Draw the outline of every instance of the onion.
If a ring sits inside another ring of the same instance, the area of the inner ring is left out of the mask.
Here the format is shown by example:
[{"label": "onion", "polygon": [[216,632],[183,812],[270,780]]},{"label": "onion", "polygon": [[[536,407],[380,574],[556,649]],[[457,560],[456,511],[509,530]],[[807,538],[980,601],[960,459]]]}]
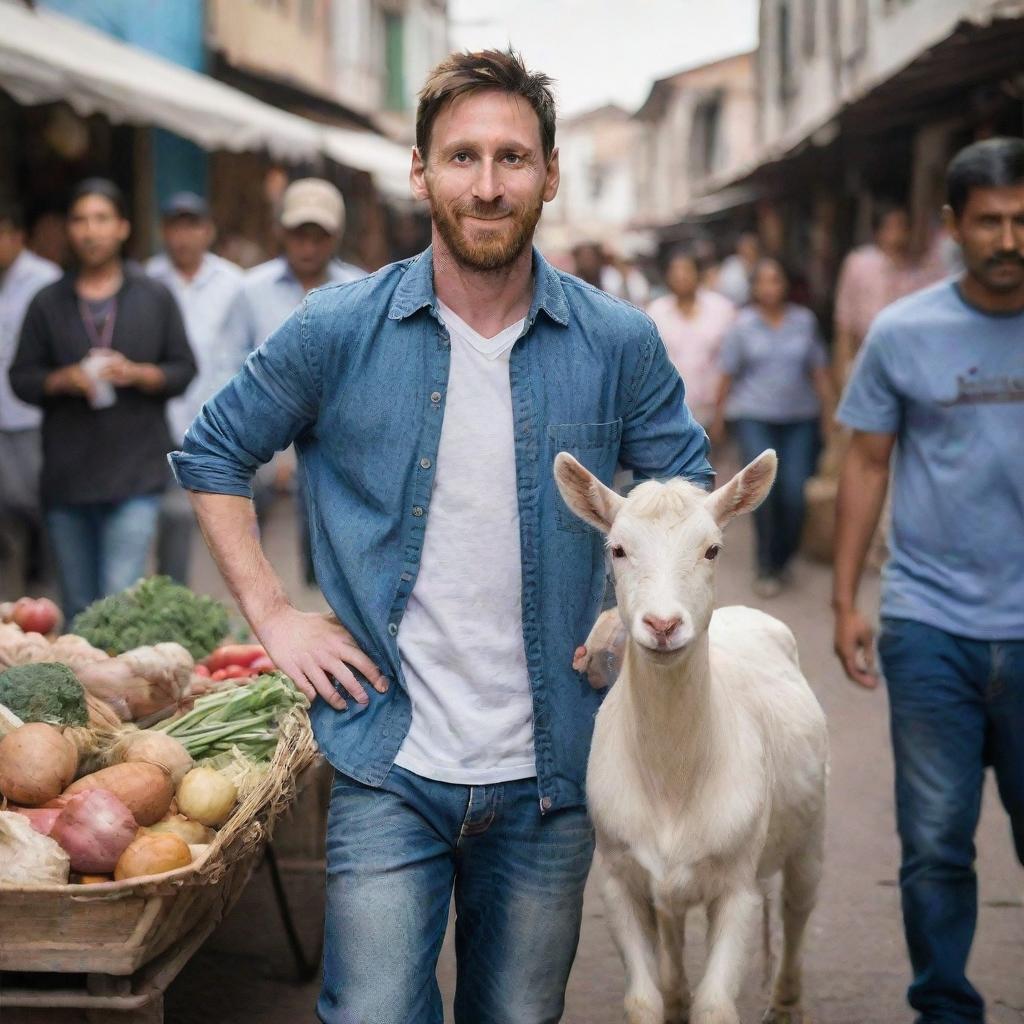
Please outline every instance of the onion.
[{"label": "onion", "polygon": [[0,740],[0,793],[14,803],[29,806],[39,806],[57,797],[74,777],[77,766],[77,751],[73,743],[66,739],[59,730],[45,723],[28,723],[9,733]]},{"label": "onion", "polygon": [[36,831],[43,835],[49,835],[57,818],[61,813],[61,809],[57,808],[38,809],[14,807],[12,805],[9,809],[25,816]]},{"label": "onion", "polygon": [[73,796],[55,822],[51,835],[70,856],[72,870],[86,874],[108,873],[113,870],[123,852],[136,837],[138,826],[130,811],[118,797],[105,790],[94,789]]},{"label": "onion", "polygon": [[114,875],[115,880],[119,881],[125,879],[158,874],[184,867],[191,863],[192,857],[187,843],[178,836],[167,834],[157,835],[143,834],[136,839],[126,848],[117,862]]},{"label": "onion", "polygon": [[209,826],[218,826],[224,823],[231,813],[237,798],[237,790],[233,782],[211,767],[199,767],[193,769],[185,775],[178,787],[176,798],[180,812],[189,818]]},{"label": "onion", "polygon": [[129,734],[119,745],[120,751],[120,760],[125,763],[144,762],[164,767],[171,775],[173,781],[176,785],[193,766],[192,757],[178,740],[161,732],[152,732],[145,729]]},{"label": "onion", "polygon": [[213,830],[197,821],[191,820],[179,814],[162,820],[154,825],[143,830],[145,834],[171,834],[179,836],[189,845],[210,843],[214,835]]}]

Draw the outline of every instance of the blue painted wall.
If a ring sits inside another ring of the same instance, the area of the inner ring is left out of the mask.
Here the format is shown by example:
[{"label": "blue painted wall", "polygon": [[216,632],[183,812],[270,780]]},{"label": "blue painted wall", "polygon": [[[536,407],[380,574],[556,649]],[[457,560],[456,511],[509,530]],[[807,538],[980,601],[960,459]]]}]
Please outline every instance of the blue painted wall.
[{"label": "blue painted wall", "polygon": [[[41,0],[41,6],[88,24],[126,42],[196,71],[206,71],[203,0]],[[190,190],[205,196],[207,191],[208,155],[191,142],[161,129],[152,129],[152,144],[156,208],[175,191]]]}]

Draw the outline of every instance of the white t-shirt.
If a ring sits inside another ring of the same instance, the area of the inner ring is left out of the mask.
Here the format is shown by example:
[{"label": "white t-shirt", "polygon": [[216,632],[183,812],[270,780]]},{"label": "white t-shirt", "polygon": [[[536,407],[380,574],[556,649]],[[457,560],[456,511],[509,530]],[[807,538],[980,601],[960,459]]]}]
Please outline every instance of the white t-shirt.
[{"label": "white t-shirt", "polygon": [[520,539],[509,358],[525,322],[520,320],[489,340],[481,336],[442,303],[437,307],[451,337],[451,359],[447,396],[419,573],[398,633],[398,646],[413,708],[411,727],[395,761],[399,766],[428,779],[465,785],[489,784],[534,777],[533,706],[522,632]]}]

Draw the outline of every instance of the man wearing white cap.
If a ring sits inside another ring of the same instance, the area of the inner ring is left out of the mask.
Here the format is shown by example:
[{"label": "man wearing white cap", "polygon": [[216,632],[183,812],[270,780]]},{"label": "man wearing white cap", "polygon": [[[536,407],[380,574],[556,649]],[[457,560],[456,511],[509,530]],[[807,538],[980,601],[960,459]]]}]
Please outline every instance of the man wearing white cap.
[{"label": "man wearing white cap", "polygon": [[[282,198],[279,222],[283,254],[247,271],[232,321],[239,333],[243,356],[263,343],[289,316],[310,290],[331,283],[342,283],[365,277],[365,271],[334,258],[345,224],[345,209],[342,195],[334,185],[324,179],[306,178],[290,183]],[[314,582],[303,487],[298,488],[300,538],[307,582]],[[275,470],[257,477],[265,484],[275,477]]]}]

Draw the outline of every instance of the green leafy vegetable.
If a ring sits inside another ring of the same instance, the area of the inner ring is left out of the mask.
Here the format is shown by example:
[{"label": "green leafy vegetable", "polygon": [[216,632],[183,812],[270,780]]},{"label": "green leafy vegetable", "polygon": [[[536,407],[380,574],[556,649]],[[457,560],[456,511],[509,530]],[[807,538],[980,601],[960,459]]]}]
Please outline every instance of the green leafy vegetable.
[{"label": "green leafy vegetable", "polygon": [[43,722],[55,726],[86,726],[89,720],[85,690],[70,668],[65,664],[45,662],[11,667],[0,674],[0,703],[24,722]]},{"label": "green leafy vegetable", "polygon": [[139,647],[165,642],[178,642],[197,660],[204,658],[216,648],[229,631],[228,611],[221,603],[209,597],[197,595],[165,576],[155,576],[144,580],[127,590],[93,603],[75,618],[71,631],[83,637],[94,646],[113,654],[120,654]]},{"label": "green leafy vegetable", "polygon": [[176,738],[196,761],[227,753],[234,747],[254,761],[269,761],[276,748],[278,737],[277,725],[284,713],[296,706],[306,707],[309,703],[285,674],[277,672],[263,675],[247,685],[223,690],[199,698],[190,712],[152,727]]}]

